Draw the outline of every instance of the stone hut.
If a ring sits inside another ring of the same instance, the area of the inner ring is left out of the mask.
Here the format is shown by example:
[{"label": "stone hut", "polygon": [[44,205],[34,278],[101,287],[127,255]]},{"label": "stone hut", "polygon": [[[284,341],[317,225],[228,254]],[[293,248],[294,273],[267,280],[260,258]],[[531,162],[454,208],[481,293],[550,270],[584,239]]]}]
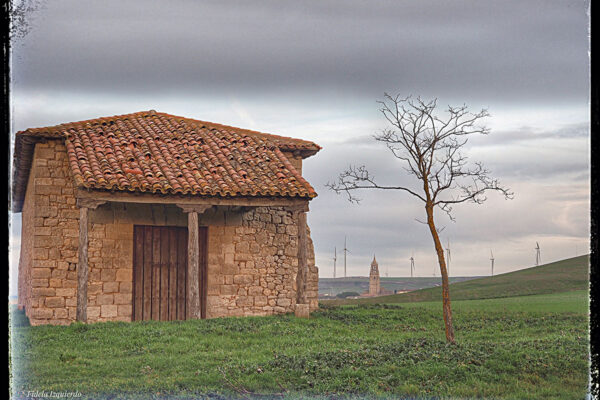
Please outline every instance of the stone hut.
[{"label": "stone hut", "polygon": [[22,214],[22,231],[18,283],[18,305],[24,309],[32,325],[106,321],[167,320],[267,314],[314,310],[318,307],[318,271],[306,218],[309,202],[318,194],[302,176],[302,161],[321,150],[315,143],[150,111],[24,130],[16,134],[11,209]]},{"label": "stone hut", "polygon": [[375,255],[370,267],[369,284],[369,289],[368,296],[376,296],[381,293],[380,278],[378,264],[376,260]]}]

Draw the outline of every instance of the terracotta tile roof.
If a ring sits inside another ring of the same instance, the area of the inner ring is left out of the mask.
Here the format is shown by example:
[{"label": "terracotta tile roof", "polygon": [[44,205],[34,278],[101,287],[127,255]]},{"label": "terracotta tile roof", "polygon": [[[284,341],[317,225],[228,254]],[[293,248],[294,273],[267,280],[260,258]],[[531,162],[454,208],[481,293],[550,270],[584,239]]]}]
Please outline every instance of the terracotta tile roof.
[{"label": "terracotta tile roof", "polygon": [[318,194],[292,165],[283,152],[290,151],[304,158],[313,155],[321,149],[313,142],[258,132],[151,111],[143,112],[63,124],[51,127],[29,129],[17,133],[14,160],[13,201],[18,210],[23,200],[34,142],[44,138],[60,138],[64,140],[76,187],[92,189],[169,194],[212,196],[294,197],[313,198]]}]

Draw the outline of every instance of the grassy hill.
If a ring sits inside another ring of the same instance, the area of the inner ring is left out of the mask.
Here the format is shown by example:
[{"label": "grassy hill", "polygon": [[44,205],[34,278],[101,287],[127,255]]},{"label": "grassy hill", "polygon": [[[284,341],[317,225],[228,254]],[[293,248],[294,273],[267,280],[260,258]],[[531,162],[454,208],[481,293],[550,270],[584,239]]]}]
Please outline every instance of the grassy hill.
[{"label": "grassy hill", "polygon": [[[578,290],[587,290],[589,285],[589,255],[585,255],[491,277],[481,278],[450,284],[451,300],[465,300],[495,298],[542,294],[557,293]],[[438,301],[442,299],[441,287],[434,287],[401,294],[371,298],[327,301],[327,304],[390,303],[397,303],[431,301]]]},{"label": "grassy hill", "polygon": [[[363,293],[368,291],[369,285],[369,277],[349,277],[345,278],[319,278],[319,295],[336,295],[343,292],[352,292]],[[381,286],[386,290],[392,291],[396,290],[400,291],[415,290],[431,287],[441,284],[441,277],[381,277]],[[450,277],[450,282],[453,283],[479,278],[480,277]]]}]

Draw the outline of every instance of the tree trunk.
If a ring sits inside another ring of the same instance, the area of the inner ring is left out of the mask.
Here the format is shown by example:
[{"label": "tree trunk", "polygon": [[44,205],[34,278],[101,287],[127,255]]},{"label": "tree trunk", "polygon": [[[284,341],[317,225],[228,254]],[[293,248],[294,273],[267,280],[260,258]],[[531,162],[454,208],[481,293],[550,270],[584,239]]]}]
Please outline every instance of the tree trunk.
[{"label": "tree trunk", "polygon": [[433,238],[436,252],[438,257],[442,279],[443,311],[443,316],[445,324],[445,331],[447,342],[451,343],[455,343],[452,319],[452,314],[449,290],[449,282],[443,247],[440,241],[433,217],[434,206],[431,204],[426,204],[427,222]]}]

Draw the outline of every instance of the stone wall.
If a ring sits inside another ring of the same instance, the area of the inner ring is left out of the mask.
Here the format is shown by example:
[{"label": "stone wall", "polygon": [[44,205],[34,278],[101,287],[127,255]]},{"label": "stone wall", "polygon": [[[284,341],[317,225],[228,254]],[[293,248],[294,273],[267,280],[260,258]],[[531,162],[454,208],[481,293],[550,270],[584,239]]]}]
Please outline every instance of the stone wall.
[{"label": "stone wall", "polygon": [[[207,316],[260,315],[293,311],[296,302],[297,246],[298,222],[297,215],[282,208],[265,207],[249,208],[214,207],[198,217],[200,225],[209,227]],[[23,303],[32,325],[47,324],[67,324],[75,320],[76,306],[79,218],[65,146],[59,140],[36,144],[33,168],[23,210],[22,256],[20,263],[19,303]],[[115,321],[130,321],[132,316],[133,256],[133,225],[187,226],[187,215],[175,205],[107,203],[89,212],[89,267],[88,306],[88,322]],[[312,310],[318,308],[318,270],[314,264],[314,251],[309,235],[307,292]]]},{"label": "stone wall", "polygon": [[[264,315],[276,313],[293,312],[297,294],[296,279],[298,264],[298,220],[297,215],[280,207],[258,207],[243,214],[241,226],[209,226],[208,290],[207,317],[251,315]],[[312,309],[318,308],[318,270],[314,264],[314,252],[309,235],[309,267],[308,292]]]},{"label": "stone wall", "polygon": [[[28,195],[34,196],[31,204],[25,204],[23,210],[23,227],[22,240],[31,242],[32,253],[30,260],[26,257],[21,262],[21,267],[26,271],[25,285],[30,286],[25,292],[26,312],[33,326],[46,323],[57,324],[67,324],[75,318],[77,277],[76,266],[78,259],[78,225],[79,211],[76,204],[70,169],[67,163],[66,147],[59,140],[36,144],[30,182],[27,189]],[[30,229],[32,219],[34,229]]]}]

